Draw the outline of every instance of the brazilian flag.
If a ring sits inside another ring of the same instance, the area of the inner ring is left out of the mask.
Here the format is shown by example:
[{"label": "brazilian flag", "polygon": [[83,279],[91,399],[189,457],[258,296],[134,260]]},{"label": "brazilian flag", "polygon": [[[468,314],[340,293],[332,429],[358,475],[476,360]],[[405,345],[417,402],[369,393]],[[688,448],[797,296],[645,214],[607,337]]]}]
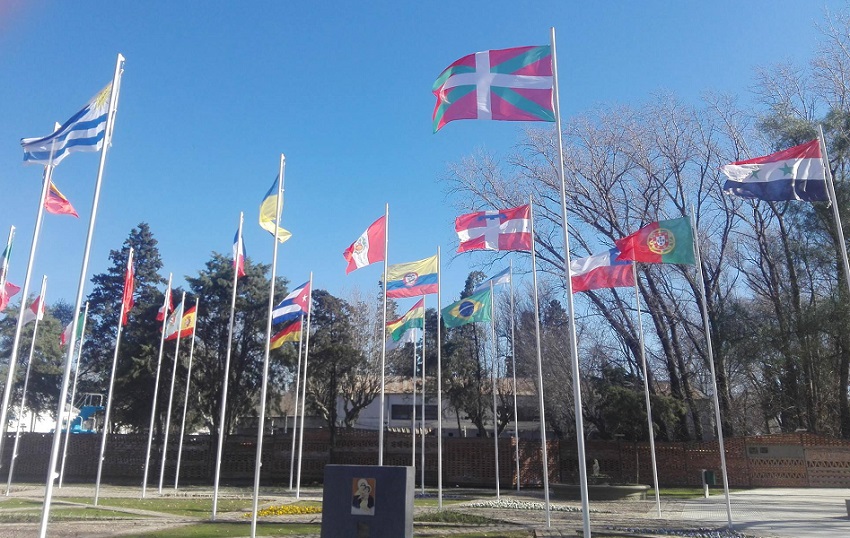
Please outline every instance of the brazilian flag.
[{"label": "brazilian flag", "polygon": [[475,322],[482,322],[491,321],[491,314],[492,294],[490,289],[486,289],[462,299],[442,309],[442,318],[446,327],[452,328]]}]

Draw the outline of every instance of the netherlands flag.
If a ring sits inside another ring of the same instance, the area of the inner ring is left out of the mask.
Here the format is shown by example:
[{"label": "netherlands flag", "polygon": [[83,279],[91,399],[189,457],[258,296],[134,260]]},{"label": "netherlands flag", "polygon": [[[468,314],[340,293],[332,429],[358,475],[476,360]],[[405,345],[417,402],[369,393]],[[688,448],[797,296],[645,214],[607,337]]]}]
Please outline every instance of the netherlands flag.
[{"label": "netherlands flag", "polygon": [[571,260],[570,269],[573,293],[598,289],[634,286],[635,282],[631,261],[616,261],[620,253],[615,247],[608,251],[582,258]]},{"label": "netherlands flag", "polygon": [[769,155],[731,163],[721,167],[721,171],[729,178],[723,186],[724,192],[744,198],[771,201],[786,201],[790,200],[811,201],[825,201],[829,199],[826,189],[826,173],[820,147],[820,141],[816,139],[809,142]]}]

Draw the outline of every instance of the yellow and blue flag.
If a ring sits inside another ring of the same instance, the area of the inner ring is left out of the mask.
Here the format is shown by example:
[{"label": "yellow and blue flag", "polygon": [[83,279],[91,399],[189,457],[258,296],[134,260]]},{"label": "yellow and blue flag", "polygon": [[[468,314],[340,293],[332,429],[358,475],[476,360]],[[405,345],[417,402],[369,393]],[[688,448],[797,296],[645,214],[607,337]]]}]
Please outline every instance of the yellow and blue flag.
[{"label": "yellow and blue flag", "polygon": [[419,296],[438,293],[438,270],[437,255],[422,260],[389,266],[387,270],[387,298],[399,298]]},{"label": "yellow and blue flag", "polygon": [[[278,219],[277,207],[278,203],[278,178],[276,178],[272,186],[266,194],[260,205],[259,212],[259,223],[260,227],[268,231],[275,236],[275,230]],[[291,237],[291,233],[285,229],[277,226],[277,238],[280,243],[283,243]]]},{"label": "yellow and blue flag", "polygon": [[442,309],[442,318],[446,327],[451,328],[461,326],[470,323],[491,321],[491,314],[492,294],[489,288],[486,290],[473,294],[454,303]]}]

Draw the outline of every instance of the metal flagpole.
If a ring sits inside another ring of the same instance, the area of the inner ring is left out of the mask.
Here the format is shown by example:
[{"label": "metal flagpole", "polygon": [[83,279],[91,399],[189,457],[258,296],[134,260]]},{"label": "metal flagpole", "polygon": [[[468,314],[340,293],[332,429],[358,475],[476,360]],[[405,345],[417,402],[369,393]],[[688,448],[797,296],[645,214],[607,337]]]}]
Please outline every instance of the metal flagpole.
[{"label": "metal flagpole", "polygon": [[190,390],[193,360],[193,356],[195,344],[195,338],[197,326],[199,299],[197,296],[194,307],[195,310],[192,333],[190,344],[190,351],[187,369],[187,374],[184,398],[184,406],[182,416],[179,440],[175,476],[174,490],[178,490],[179,477],[182,455],[183,444],[184,440],[186,419]]},{"label": "metal flagpole", "polygon": [[8,267],[9,266],[11,253],[14,236],[16,228],[13,224],[10,229],[5,252],[7,254],[3,258],[2,266],[0,266],[0,292],[4,292],[7,279]]},{"label": "metal flagpole", "polygon": [[156,409],[163,352],[165,340],[165,332],[169,315],[168,311],[171,303],[171,293],[172,275],[170,272],[167,287],[164,297],[163,310],[164,315],[162,321],[160,342],[155,379],[154,392],[152,401],[151,416],[147,445],[141,496],[145,499],[148,478],[151,450],[156,414]]},{"label": "metal flagpole", "polygon": [[[422,369],[421,376],[421,417],[420,422],[421,426],[420,437],[420,461],[421,491],[424,496],[425,484],[425,400],[426,396],[425,381],[425,315],[423,317],[421,356]],[[426,313],[425,304],[425,298],[423,295],[423,312]]]},{"label": "metal flagpole", "polygon": [[551,30],[552,63],[553,73],[553,101],[555,114],[559,160],[559,177],[561,184],[561,198],[562,224],[564,239],[564,262],[565,280],[569,320],[569,332],[572,376],[573,382],[575,425],[579,465],[584,538],[589,538],[591,534],[589,514],[589,505],[583,419],[577,341],[575,325],[575,312],[570,269],[569,226],[566,205],[566,191],[564,158],[561,121],[559,107],[559,95],[555,33],[554,26]]},{"label": "metal flagpole", "polygon": [[[38,314],[35,319],[30,350],[24,380],[19,408],[17,416],[17,424],[9,470],[6,489],[5,496],[9,496],[12,483],[15,465],[18,453],[19,440],[25,407],[26,401],[26,396],[34,353],[38,326],[40,320]],[[42,305],[44,304],[46,291],[47,278],[44,274],[39,297]],[[38,309],[42,308],[39,305]]]},{"label": "metal flagpole", "polygon": [[413,362],[412,385],[412,406],[411,404],[412,411],[411,416],[412,446],[412,456],[411,465],[414,469],[414,476],[415,478],[416,456],[416,393],[417,395],[416,386],[417,361],[416,350],[416,340],[413,341]]},{"label": "metal flagpole", "polygon": [[85,341],[85,332],[86,328],[89,302],[87,301],[85,307],[80,339],[74,369],[74,376],[72,385],[71,396],[69,403],[67,418],[67,424],[63,446],[62,456],[59,475],[58,488],[62,489],[64,478],[64,474],[67,452],[71,430],[71,424],[75,398],[82,355],[82,351]]},{"label": "metal flagpole", "polygon": [[178,363],[180,340],[181,340],[182,320],[185,313],[185,298],[186,294],[184,290],[182,294],[180,304],[178,308],[179,312],[175,312],[176,335],[175,344],[175,353],[173,361],[172,376],[170,386],[163,440],[161,451],[161,463],[158,487],[158,494],[162,495],[162,490],[164,479],[165,466],[167,457],[168,442],[169,436],[176,374]]},{"label": "metal flagpole", "polygon": [[[114,354],[111,369],[107,395],[107,399],[101,435],[101,440],[96,479],[94,500],[93,503],[97,507],[99,499],[99,494],[107,437],[110,423],[112,400],[114,388],[115,373],[117,366],[118,354],[123,327],[122,323],[125,315],[125,306],[122,294],[121,306],[118,320]],[[131,246],[129,250],[127,264],[127,271],[132,271],[134,250]]]},{"label": "metal flagpole", "polygon": [[[93,199],[92,209],[82,263],[76,299],[73,310],[75,314],[81,309],[85,284],[87,279],[87,269],[96,219],[101,186],[107,151],[111,143],[117,105],[121,74],[123,70],[124,56],[118,54],[114,73],[104,137],[101,153]],[[67,397],[68,382],[70,377],[78,320],[76,316],[72,323],[72,328],[58,402],[58,410],[46,480],[46,488],[39,532],[40,538],[45,538],[48,524],[59,449],[63,406]],[[1,416],[0,421],[5,423],[5,416]]]},{"label": "metal flagpole", "polygon": [[499,462],[498,418],[496,376],[497,353],[495,320],[495,303],[493,299],[493,283],[491,279],[490,283],[491,301],[491,339],[492,355],[491,372],[492,388],[493,410],[493,434],[495,446],[494,447],[495,473],[496,499],[500,500]]},{"label": "metal flagpole", "polygon": [[437,351],[437,388],[436,392],[437,396],[438,432],[437,441],[437,476],[438,498],[438,509],[442,510],[443,506],[442,483],[442,392],[441,365],[441,265],[440,246],[437,247],[438,275],[437,312],[436,343]]},{"label": "metal flagpole", "polygon": [[513,281],[513,261],[511,257],[509,266],[510,270],[510,306],[511,354],[512,371],[513,383],[513,391],[515,443],[515,450],[517,491],[520,491],[521,485],[519,447],[518,416],[517,389],[517,385],[515,352],[515,305]]},{"label": "metal flagpole", "polygon": [[550,509],[548,457],[547,445],[542,366],[542,357],[540,311],[539,304],[538,283],[536,267],[536,250],[535,243],[533,199],[529,195],[530,219],[532,246],[531,250],[532,260],[533,293],[535,320],[536,348],[537,370],[538,402],[540,421],[541,449],[541,456],[543,467],[543,480],[546,520],[547,527],[551,527]]},{"label": "metal flagpole", "polygon": [[389,217],[388,202],[385,207],[385,238],[383,262],[383,301],[382,312],[383,320],[381,332],[382,338],[381,372],[380,395],[379,428],[379,436],[378,465],[383,466],[385,414],[385,377],[386,345],[385,330],[387,318],[387,299],[386,295],[387,291],[388,253]]},{"label": "metal flagpole", "polygon": [[243,212],[240,212],[238,231],[238,243],[234,261],[233,286],[231,300],[228,339],[222,385],[219,427],[215,468],[213,502],[211,519],[215,521],[217,513],[221,460],[223,449],[223,443],[226,433],[226,410],[229,379],[229,369],[232,350],[232,343],[234,327],[236,298],[237,296],[238,274],[239,265],[238,260],[239,252],[242,241],[243,217]]},{"label": "metal flagpole", "polygon": [[649,386],[649,373],[646,359],[640,297],[639,291],[637,270],[635,261],[632,262],[635,287],[636,307],[641,357],[641,361],[644,377],[644,389],[645,403],[647,411],[648,431],[650,443],[653,475],[653,483],[655,491],[657,514],[660,519],[661,516],[661,510],[657,468],[654,436],[655,438],[654,428],[652,418],[651,404]]},{"label": "metal flagpole", "polygon": [[296,488],[296,499],[300,499],[300,492],[303,446],[303,439],[305,423],[306,407],[306,396],[307,374],[308,357],[310,337],[312,306],[313,274],[314,273],[310,272],[309,284],[306,338],[304,349],[304,363],[301,386],[302,393],[301,404],[301,416],[299,432],[298,461]]},{"label": "metal flagpole", "polygon": [[[8,408],[15,377],[15,371],[18,360],[18,352],[23,324],[22,312],[25,307],[29,291],[33,264],[41,229],[45,201],[52,177],[53,165],[49,163],[44,169],[42,190],[40,198],[30,251],[21,296],[21,304],[10,354],[6,382],[3,393],[2,405],[0,405],[0,455],[2,455],[7,430]],[[2,467],[2,458],[0,458],[0,470]],[[4,272],[4,292],[5,290],[5,270]]]},{"label": "metal flagpole", "polygon": [[285,156],[281,152],[279,164],[278,189],[276,204],[276,216],[274,240],[267,323],[266,327],[260,403],[260,408],[254,476],[253,503],[251,526],[251,538],[256,536],[257,517],[264,434],[265,411],[267,395],[270,349],[272,333],[272,316],[275,303],[274,297],[278,247],[279,243],[278,238],[282,210],[284,187]]},{"label": "metal flagpole", "polygon": [[295,400],[294,404],[292,430],[291,457],[289,479],[289,491],[293,490],[295,454],[297,426],[299,404],[301,367],[302,347],[304,335],[304,328],[302,323],[300,330],[298,350],[298,361],[296,375]]},{"label": "metal flagpole", "polygon": [[694,249],[702,303],[701,307],[711,376],[716,423],[723,481],[728,524],[729,528],[733,528],[726,459],[717,385],[708,313],[704,278],[701,263],[701,257],[697,233],[697,228],[695,218],[695,210],[692,205],[691,223],[693,231]]},{"label": "metal flagpole", "polygon": [[822,126],[818,125],[819,138],[826,176],[828,188],[828,192],[832,206],[838,239],[841,246],[840,251],[842,258],[845,280],[850,289],[850,262],[848,262],[848,255],[841,222],[831,169],[829,163]]}]

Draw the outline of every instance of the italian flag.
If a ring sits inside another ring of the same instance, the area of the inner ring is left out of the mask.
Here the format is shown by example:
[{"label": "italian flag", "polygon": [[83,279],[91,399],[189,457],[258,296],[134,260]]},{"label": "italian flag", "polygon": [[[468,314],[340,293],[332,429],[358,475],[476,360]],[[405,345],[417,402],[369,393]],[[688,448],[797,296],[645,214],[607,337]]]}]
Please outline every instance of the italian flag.
[{"label": "italian flag", "polygon": [[618,262],[626,260],[647,263],[684,264],[695,264],[693,241],[693,235],[689,218],[685,217],[677,219],[660,221],[651,223],[632,234],[617,241],[616,246],[621,253],[617,258]]}]

